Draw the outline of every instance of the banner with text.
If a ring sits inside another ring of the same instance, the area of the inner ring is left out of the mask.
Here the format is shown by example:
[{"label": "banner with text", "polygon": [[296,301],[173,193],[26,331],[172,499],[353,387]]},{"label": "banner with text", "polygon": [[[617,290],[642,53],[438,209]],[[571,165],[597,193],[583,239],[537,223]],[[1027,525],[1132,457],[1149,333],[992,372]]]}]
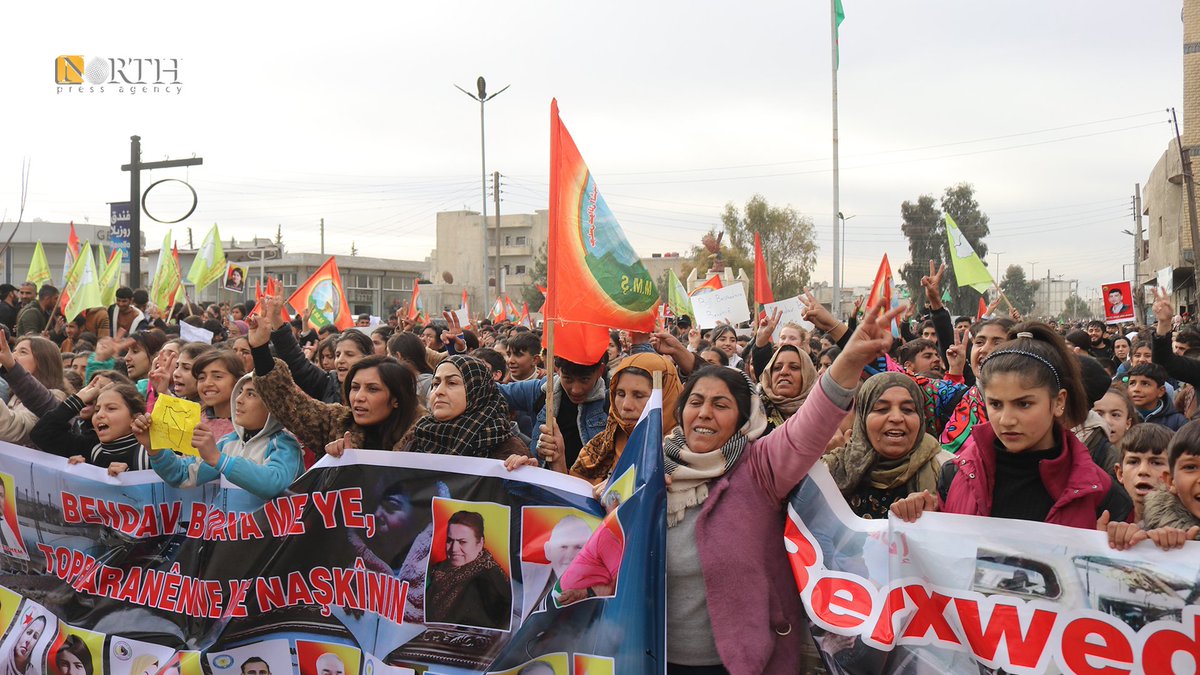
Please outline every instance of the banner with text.
[{"label": "banner with text", "polygon": [[[352,450],[340,459],[326,458],[267,504],[227,482],[180,490],[163,484],[151,470],[109,478],[103,470],[8,444],[0,444],[0,669],[21,674],[204,675],[360,675],[516,673],[534,664],[546,673],[662,672],[665,649],[663,561],[665,538],[660,416],[656,410],[636,431],[605,497],[608,514],[583,481],[528,466],[510,473],[499,462],[474,458]],[[611,583],[569,590],[562,578],[602,535]]]},{"label": "banner with text", "polygon": [[1188,543],[1183,550],[1162,552],[1147,541],[1126,552],[1112,551],[1103,533],[1024,521],[928,513],[915,522],[858,519],[851,511],[822,463],[818,465],[791,498],[783,541],[820,650],[831,673],[879,673],[932,674],[1004,671],[1010,673],[1194,673],[1200,664],[1200,543]]}]

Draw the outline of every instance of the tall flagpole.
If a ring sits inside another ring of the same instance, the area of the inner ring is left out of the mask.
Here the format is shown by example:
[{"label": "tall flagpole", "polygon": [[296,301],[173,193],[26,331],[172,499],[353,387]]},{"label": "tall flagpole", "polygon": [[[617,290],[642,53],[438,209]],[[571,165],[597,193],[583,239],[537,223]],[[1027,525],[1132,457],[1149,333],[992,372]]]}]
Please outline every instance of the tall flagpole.
[{"label": "tall flagpole", "polygon": [[840,210],[839,201],[839,158],[838,135],[838,47],[837,0],[830,0],[831,36],[832,107],[832,141],[833,197],[832,201],[833,237],[833,279],[832,284],[833,292],[831,311],[835,318],[841,318],[841,276],[840,225],[838,215]]}]

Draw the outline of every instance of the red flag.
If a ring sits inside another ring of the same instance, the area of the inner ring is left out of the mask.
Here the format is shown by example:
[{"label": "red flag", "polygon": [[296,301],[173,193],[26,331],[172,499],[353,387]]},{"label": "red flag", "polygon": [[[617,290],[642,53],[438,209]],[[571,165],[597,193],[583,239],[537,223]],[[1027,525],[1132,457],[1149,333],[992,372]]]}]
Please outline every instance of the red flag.
[{"label": "red flag", "polygon": [[[567,324],[555,321],[555,355],[571,362],[583,365],[589,365],[598,363],[608,348],[609,340],[609,331],[605,327],[581,323],[573,323]],[[548,326],[543,326],[542,346],[547,348]]]},{"label": "red flag", "polygon": [[[250,312],[250,316],[262,313],[263,301],[266,296],[271,296],[278,297],[282,295],[282,285],[280,281],[272,277],[268,277],[265,292],[257,278],[255,281],[255,296],[256,300],[254,309]],[[280,314],[283,321],[288,322],[292,319],[285,302],[281,307]]]},{"label": "red flag", "polygon": [[755,232],[755,276],[754,280],[755,288],[755,303],[762,305],[768,304],[774,302],[773,292],[771,286],[765,261],[762,251],[759,233]]},{"label": "red flag", "polygon": [[986,316],[987,312],[987,306],[983,297],[980,296],[976,320],[982,320]]},{"label": "red flag", "polygon": [[879,305],[884,312],[892,307],[892,272],[886,252],[882,259],[869,295],[865,304],[866,310]]},{"label": "red flag", "polygon": [[532,323],[527,302],[523,301],[521,315],[518,324],[532,329]]},{"label": "red flag", "polygon": [[336,258],[331,256],[287,301],[298,312],[303,313],[306,309],[312,311],[309,322],[318,328],[331,324],[341,330],[352,327],[354,323],[346,298],[340,272],[337,267]]},{"label": "red flag", "polygon": [[461,321],[465,321],[462,325],[463,328],[471,328],[472,324],[470,316],[468,294],[465,288],[462,293],[461,306],[460,304]]},{"label": "red flag", "polygon": [[502,298],[498,296],[494,305],[491,311],[490,318],[494,324],[500,323],[506,319],[505,307]]},{"label": "red flag", "polygon": [[616,219],[601,195],[594,179],[558,114],[557,101],[551,101],[551,118],[548,265],[547,287],[555,292],[548,295],[544,311],[547,317],[568,323],[580,323],[638,331],[650,331],[654,326],[659,295],[653,279],[628,241]]},{"label": "red flag", "polygon": [[723,289],[723,283],[719,275],[715,275],[697,287],[689,293],[688,292],[689,297],[715,290]]},{"label": "red flag", "polygon": [[407,318],[411,320],[416,319],[421,309],[419,295],[420,297],[419,283],[414,283],[413,289],[408,309]]}]

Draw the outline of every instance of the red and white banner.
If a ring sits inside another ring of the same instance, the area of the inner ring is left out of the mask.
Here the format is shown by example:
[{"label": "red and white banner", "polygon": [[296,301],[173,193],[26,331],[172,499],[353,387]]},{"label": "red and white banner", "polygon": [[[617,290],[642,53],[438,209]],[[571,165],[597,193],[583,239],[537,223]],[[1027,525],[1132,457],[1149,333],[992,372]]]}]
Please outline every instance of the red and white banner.
[{"label": "red and white banner", "polygon": [[1104,304],[1105,321],[1110,324],[1134,321],[1136,317],[1133,299],[1132,283],[1128,281],[1120,281],[1102,285],[1102,300]]}]

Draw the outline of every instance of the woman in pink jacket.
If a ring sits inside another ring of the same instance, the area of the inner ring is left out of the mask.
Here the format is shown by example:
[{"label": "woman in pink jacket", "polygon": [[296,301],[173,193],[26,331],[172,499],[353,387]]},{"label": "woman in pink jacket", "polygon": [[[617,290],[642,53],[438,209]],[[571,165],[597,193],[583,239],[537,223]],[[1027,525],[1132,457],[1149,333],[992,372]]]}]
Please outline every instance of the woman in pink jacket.
[{"label": "woman in pink jacket", "polygon": [[[746,375],[721,365],[704,367],[691,375],[676,411],[679,424],[664,443],[668,478],[667,535],[667,675],[800,673],[802,652],[808,639],[802,605],[781,540],[787,496],[821,457],[827,443],[850,408],[863,367],[887,351],[892,341],[889,325],[905,308],[897,308],[884,314],[873,308],[797,413],[769,434],[759,439],[767,421]],[[563,589],[589,587],[604,595],[620,562],[608,539],[595,536],[561,579]]]}]

